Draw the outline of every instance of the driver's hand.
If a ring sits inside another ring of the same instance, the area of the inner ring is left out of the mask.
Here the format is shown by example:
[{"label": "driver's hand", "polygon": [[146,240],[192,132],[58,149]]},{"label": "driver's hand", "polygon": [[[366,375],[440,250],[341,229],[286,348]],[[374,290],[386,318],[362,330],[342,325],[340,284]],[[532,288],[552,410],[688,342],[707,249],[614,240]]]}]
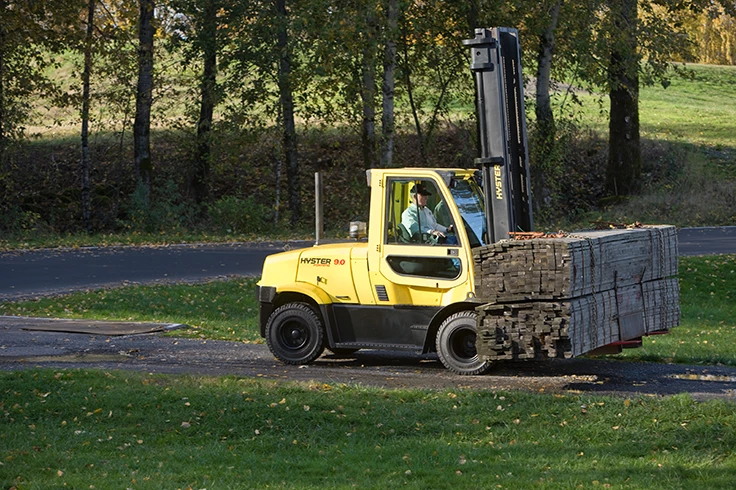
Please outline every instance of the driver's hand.
[{"label": "driver's hand", "polygon": [[445,237],[446,235],[440,231],[438,230],[432,230],[431,233],[432,235],[440,237]]}]

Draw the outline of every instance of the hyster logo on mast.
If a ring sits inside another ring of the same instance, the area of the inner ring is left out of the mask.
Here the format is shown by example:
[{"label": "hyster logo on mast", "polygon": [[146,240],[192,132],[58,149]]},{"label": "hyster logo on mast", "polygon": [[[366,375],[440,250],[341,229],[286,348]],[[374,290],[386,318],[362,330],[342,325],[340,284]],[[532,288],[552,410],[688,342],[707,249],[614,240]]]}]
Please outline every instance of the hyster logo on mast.
[{"label": "hyster logo on mast", "polygon": [[494,167],[494,171],[495,193],[496,199],[502,200],[504,198],[503,191],[503,185],[501,169],[498,165]]}]

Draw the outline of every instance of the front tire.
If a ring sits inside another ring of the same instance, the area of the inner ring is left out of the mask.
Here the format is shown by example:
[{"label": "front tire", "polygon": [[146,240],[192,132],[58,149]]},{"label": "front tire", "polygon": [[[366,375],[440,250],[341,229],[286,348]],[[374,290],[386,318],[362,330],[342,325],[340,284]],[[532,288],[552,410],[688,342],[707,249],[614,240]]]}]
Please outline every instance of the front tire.
[{"label": "front tire", "polygon": [[324,350],[324,329],[320,318],[310,305],[303,303],[288,303],[276,309],[269,318],[266,327],[266,341],[269,348],[275,357],[286,364],[297,365],[307,364],[318,358]]},{"label": "front tire", "polygon": [[448,370],[461,375],[479,375],[487,373],[494,363],[481,360],[477,354],[476,345],[477,332],[476,327],[477,315],[473,310],[459,312],[450,316],[440,325],[436,339],[436,347],[439,358],[442,363]]}]

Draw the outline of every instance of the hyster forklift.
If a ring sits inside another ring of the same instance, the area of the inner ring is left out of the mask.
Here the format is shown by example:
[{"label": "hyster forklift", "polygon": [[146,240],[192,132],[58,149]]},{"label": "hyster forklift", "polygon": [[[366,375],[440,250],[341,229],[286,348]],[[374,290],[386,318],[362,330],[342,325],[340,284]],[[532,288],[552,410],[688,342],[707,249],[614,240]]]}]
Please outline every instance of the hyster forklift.
[{"label": "hyster forklift", "polygon": [[486,373],[492,363],[479,357],[476,351],[476,308],[484,302],[474,292],[474,267],[472,249],[506,239],[511,231],[532,231],[532,222],[526,128],[518,31],[508,28],[477,29],[475,39],[463,41],[471,50],[471,69],[474,74],[481,156],[475,160],[475,169],[392,168],[367,170],[367,183],[370,188],[370,213],[366,239],[279,253],[266,258],[257,291],[260,308],[260,331],[274,356],[286,364],[307,364],[318,358],[326,348],[337,354],[349,354],[361,349],[402,349],[424,354],[436,351],[442,364],[455,373],[469,375]]}]

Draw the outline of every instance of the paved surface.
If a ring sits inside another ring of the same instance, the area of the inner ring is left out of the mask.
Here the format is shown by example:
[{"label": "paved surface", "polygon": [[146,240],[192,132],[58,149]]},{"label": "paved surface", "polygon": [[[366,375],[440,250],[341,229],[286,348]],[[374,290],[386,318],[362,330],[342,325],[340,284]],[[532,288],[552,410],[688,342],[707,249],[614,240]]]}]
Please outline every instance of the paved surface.
[{"label": "paved surface", "polygon": [[293,247],[311,246],[309,242],[275,243],[251,243],[180,245],[149,247],[116,247],[69,249],[49,249],[0,253],[0,300],[22,299],[86,289],[93,289],[130,283],[143,283],[189,281],[193,282],[229,276],[259,276],[266,256]]},{"label": "paved surface", "polygon": [[[91,289],[130,283],[171,282],[178,281],[200,281],[213,278],[232,276],[256,276],[260,274],[265,256],[285,249],[311,246],[312,242],[295,242],[182,245],[155,247],[122,247],[17,251],[0,253],[0,301],[20,299],[63,293],[83,289]],[[682,229],[678,232],[680,255],[697,255],[721,253],[736,253],[736,227]]]},{"label": "paved surface", "polygon": [[736,226],[730,226],[728,227],[714,227],[692,228],[686,228],[678,230],[679,254],[682,256],[687,256],[717,254],[736,254]]},{"label": "paved surface", "polygon": [[[23,329],[37,324],[35,319],[0,316],[0,370],[18,370],[38,367],[118,369],[157,373],[212,375],[235,375],[280,380],[307,381],[354,384],[392,388],[519,390],[550,393],[575,392],[621,396],[648,395],[665,395],[688,392],[696,399],[718,398],[736,400],[736,368],[692,366],[608,361],[584,358],[541,362],[522,362],[501,364],[488,375],[467,377],[455,375],[444,369],[435,356],[418,356],[400,352],[365,351],[348,357],[338,357],[328,353],[309,366],[286,366],[275,360],[265,345],[220,341],[184,339],[152,334],[113,336],[41,331],[28,331]],[[111,322],[95,322],[102,326]]]}]

